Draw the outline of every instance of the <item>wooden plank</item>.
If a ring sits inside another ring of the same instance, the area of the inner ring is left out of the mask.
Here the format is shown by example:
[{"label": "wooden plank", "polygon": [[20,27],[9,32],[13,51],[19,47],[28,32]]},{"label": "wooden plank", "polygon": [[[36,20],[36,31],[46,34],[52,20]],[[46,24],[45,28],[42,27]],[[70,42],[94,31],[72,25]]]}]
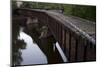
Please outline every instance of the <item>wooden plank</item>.
[{"label": "wooden plank", "polygon": [[64,43],[65,39],[65,31],[63,27],[62,30],[62,46],[61,44],[62,48],[62,49],[64,53],[65,45]]},{"label": "wooden plank", "polygon": [[67,50],[66,47],[66,30],[64,28],[64,50],[65,56],[67,52],[65,51]]},{"label": "wooden plank", "polygon": [[69,50],[70,52],[69,47],[69,43],[70,37],[69,32],[66,31],[65,38],[66,36],[65,46],[66,44],[66,53],[65,54],[69,61]]},{"label": "wooden plank", "polygon": [[71,40],[70,49],[71,47],[70,52],[70,62],[75,62],[76,60],[76,56],[75,58],[76,54],[75,55],[76,51],[76,41],[74,37],[72,36],[71,35]]},{"label": "wooden plank", "polygon": [[56,24],[56,30],[57,36],[56,34],[57,41],[59,41],[58,39],[59,33],[58,32],[59,28],[58,30],[59,27],[57,21]]},{"label": "wooden plank", "polygon": [[87,43],[86,50],[85,61],[95,61],[96,59],[96,45],[93,45],[92,43],[88,41]]},{"label": "wooden plank", "polygon": [[78,39],[77,50],[76,61],[84,61],[84,49],[86,44],[86,40],[84,39],[80,36]]},{"label": "wooden plank", "polygon": [[60,47],[62,44],[62,27],[59,23],[59,38],[58,38],[60,43]]}]

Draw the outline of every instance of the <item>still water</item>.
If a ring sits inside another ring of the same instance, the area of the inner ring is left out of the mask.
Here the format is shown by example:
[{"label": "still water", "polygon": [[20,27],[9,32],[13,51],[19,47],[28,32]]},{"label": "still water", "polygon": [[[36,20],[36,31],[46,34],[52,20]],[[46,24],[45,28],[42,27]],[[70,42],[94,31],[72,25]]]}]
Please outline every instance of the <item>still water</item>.
[{"label": "still water", "polygon": [[12,25],[12,64],[15,65],[23,65],[38,64],[49,64],[60,63],[67,62],[67,59],[60,47],[58,43],[55,39],[52,34],[47,37],[46,33],[47,33],[48,30],[46,26],[42,25],[39,25],[39,23],[35,23],[29,24],[27,27],[25,24],[21,24],[21,21],[20,23],[16,22],[15,21]]},{"label": "still water", "polygon": [[17,38],[21,40],[23,39],[26,44],[27,45],[25,50],[21,50],[23,59],[23,63],[22,61],[21,65],[34,64],[47,64],[47,59],[45,55],[37,45],[35,42],[34,44],[34,42],[30,36],[28,34],[24,33],[22,29],[20,31],[20,36]]}]

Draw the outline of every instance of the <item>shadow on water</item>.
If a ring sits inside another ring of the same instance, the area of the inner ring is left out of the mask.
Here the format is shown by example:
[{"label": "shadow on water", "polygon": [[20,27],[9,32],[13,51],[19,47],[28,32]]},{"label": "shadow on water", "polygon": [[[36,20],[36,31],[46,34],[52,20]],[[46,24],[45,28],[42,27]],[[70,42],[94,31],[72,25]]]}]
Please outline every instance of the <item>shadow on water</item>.
[{"label": "shadow on water", "polygon": [[[63,61],[61,57],[55,48],[56,42],[56,41],[53,36],[49,31],[49,30],[46,26],[42,26],[38,24],[40,23],[31,24],[28,26],[25,25],[24,28],[20,23],[14,22],[12,24],[12,58],[13,56],[12,61],[13,63],[11,64],[16,65],[22,65],[37,64],[47,64],[62,63]],[[49,36],[48,34],[49,32]],[[33,28],[30,28],[31,27]]]}]

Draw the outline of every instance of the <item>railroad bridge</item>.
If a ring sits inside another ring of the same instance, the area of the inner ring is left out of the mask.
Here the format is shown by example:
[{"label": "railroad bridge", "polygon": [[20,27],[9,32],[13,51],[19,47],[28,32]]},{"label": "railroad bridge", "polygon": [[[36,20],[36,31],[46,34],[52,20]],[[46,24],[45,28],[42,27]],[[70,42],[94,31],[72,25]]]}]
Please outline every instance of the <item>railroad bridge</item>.
[{"label": "railroad bridge", "polygon": [[59,43],[62,50],[68,59],[69,62],[73,62],[86,61],[95,61],[96,59],[96,32],[95,27],[96,29],[95,25],[96,26],[95,22],[92,22],[78,17],[70,16],[65,16],[62,14],[55,12],[50,11],[48,10],[44,10],[32,9],[18,8],[20,9],[16,9],[16,12],[20,15],[24,17],[28,17],[32,19],[37,18],[38,22],[40,22],[40,23],[45,25],[48,26],[48,27],[50,31],[53,35],[54,37],[58,42]]}]

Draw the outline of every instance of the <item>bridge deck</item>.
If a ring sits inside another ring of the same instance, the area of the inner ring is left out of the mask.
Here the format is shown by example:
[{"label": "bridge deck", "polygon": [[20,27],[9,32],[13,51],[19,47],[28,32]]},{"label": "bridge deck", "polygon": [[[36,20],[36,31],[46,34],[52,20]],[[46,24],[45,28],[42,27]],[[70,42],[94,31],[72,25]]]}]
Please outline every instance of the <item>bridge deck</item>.
[{"label": "bridge deck", "polygon": [[[78,28],[78,29],[91,36],[95,39],[95,34],[96,34],[96,25],[95,22],[90,21],[82,18],[76,17],[75,16],[64,16],[64,15],[56,12],[51,12],[51,11],[48,11],[48,13],[50,13],[50,15],[52,15],[53,17],[55,17],[55,18],[59,18],[59,20],[61,20],[61,21],[65,20],[65,23],[63,22],[66,25],[68,26],[70,24],[70,25],[74,26],[77,29]],[[70,22],[70,23],[69,22]],[[69,24],[68,23],[69,23]]]}]

